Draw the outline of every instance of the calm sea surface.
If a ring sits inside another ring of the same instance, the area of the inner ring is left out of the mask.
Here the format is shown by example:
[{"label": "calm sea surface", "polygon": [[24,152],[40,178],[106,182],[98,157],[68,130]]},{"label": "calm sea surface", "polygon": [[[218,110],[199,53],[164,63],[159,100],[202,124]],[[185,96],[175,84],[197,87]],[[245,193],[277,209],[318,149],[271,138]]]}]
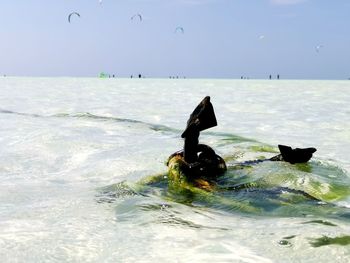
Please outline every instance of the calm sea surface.
[{"label": "calm sea surface", "polygon": [[[8,78],[0,78],[0,262],[7,262],[350,262],[350,81],[230,80],[92,79],[76,78]],[[204,196],[182,196],[169,192],[166,185],[166,160],[170,154],[182,148],[183,142],[180,137],[190,113],[205,95],[210,95],[219,125],[201,134],[200,141],[211,146],[228,161],[229,171],[218,182],[219,190]],[[295,165],[278,162],[265,162],[241,168],[238,163],[248,160],[271,157],[276,154],[278,143],[296,147],[316,147],[317,151],[309,164]],[[154,185],[140,186],[139,181],[154,175],[163,176],[164,180]],[[244,185],[248,186],[239,192],[228,186]]]}]

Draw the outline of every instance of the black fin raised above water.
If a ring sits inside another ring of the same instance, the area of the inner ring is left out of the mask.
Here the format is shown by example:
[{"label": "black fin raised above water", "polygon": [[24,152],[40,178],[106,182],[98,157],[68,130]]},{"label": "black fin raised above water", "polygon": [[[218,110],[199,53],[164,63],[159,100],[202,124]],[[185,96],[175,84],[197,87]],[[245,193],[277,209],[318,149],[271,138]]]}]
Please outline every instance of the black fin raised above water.
[{"label": "black fin raised above water", "polygon": [[207,95],[198,105],[195,109],[191,114],[189,119],[187,122],[187,126],[185,130],[182,134],[181,136],[182,138],[186,138],[188,134],[190,134],[194,131],[199,132],[212,127],[217,126],[217,122],[212,104],[211,104],[209,95],[208,97]]},{"label": "black fin raised above water", "polygon": [[281,154],[277,156],[271,158],[270,160],[275,161],[284,161],[288,162],[292,164],[299,163],[305,163],[309,161],[312,157],[313,153],[317,151],[317,149],[312,147],[310,148],[298,148],[292,149],[292,147],[284,145],[278,145]]}]

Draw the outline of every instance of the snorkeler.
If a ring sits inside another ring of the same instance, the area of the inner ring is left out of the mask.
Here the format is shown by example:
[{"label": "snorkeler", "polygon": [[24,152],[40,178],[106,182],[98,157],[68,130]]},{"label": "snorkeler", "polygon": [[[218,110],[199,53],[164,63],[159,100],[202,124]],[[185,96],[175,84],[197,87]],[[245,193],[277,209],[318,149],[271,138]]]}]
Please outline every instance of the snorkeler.
[{"label": "snorkeler", "polygon": [[184,146],[183,150],[176,152],[169,157],[168,162],[168,167],[170,162],[176,160],[182,163],[182,168],[187,175],[192,178],[207,177],[214,177],[226,171],[226,164],[222,157],[216,154],[212,148],[204,144],[199,144],[199,140],[200,131],[202,131],[217,125],[217,123],[213,107],[210,101],[210,97],[206,96],[200,103],[191,114],[185,130],[181,136],[184,140]]},{"label": "snorkeler", "polygon": [[[169,157],[167,164],[170,169],[178,164],[177,168],[181,168],[187,179],[208,178],[215,178],[226,171],[227,169],[225,162],[222,157],[216,154],[212,148],[204,144],[199,144],[199,136],[201,131],[208,129],[217,125],[217,122],[213,107],[210,101],[210,97],[206,96],[195,109],[190,116],[185,130],[181,136],[184,140],[184,146],[183,150],[176,152]],[[291,164],[308,162],[312,157],[312,153],[316,152],[316,148],[293,149],[289,146],[279,145],[280,154],[269,159],[263,160],[246,161],[242,164],[252,164],[264,161],[283,161],[291,163]]]}]

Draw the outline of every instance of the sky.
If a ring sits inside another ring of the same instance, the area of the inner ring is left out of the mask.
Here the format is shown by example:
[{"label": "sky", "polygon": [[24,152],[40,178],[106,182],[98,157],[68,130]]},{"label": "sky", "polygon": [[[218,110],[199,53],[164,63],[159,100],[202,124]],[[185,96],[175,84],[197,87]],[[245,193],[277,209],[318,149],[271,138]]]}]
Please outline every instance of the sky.
[{"label": "sky", "polygon": [[[0,75],[17,76],[52,76],[95,77],[102,71],[118,77],[127,77],[140,74],[146,77],[164,77],[175,76],[191,78],[238,78],[242,76],[254,79],[264,79],[271,75],[274,79],[278,74],[285,79],[350,79],[350,0],[101,0],[53,0],[0,0]],[[68,15],[73,12],[78,12],[80,17],[73,15],[69,24]],[[136,14],[142,15],[142,21],[136,17],[131,19]],[[181,26],[183,30],[175,30]]]}]

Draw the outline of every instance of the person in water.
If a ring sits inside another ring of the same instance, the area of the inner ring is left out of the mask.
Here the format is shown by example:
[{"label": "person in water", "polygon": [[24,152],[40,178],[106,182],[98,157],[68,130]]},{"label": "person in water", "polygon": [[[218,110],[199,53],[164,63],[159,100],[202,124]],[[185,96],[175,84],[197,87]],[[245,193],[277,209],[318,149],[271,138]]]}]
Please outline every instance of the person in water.
[{"label": "person in water", "polygon": [[[180,137],[184,138],[184,145],[183,149],[169,156],[167,164],[170,168],[173,163],[181,163],[181,168],[188,180],[199,182],[198,179],[213,179],[222,174],[227,170],[226,164],[223,158],[216,154],[212,148],[204,144],[199,144],[199,137],[201,131],[217,126],[217,122],[213,106],[210,101],[210,97],[206,96],[199,104],[191,114],[189,119],[188,119],[186,128]],[[246,161],[244,164],[258,163],[264,161],[285,161],[291,163],[291,164],[308,162],[312,157],[313,153],[316,152],[316,148],[293,149],[289,146],[279,145],[280,154],[269,159],[263,160]]]},{"label": "person in water", "polygon": [[169,157],[168,161],[168,165],[171,160],[181,161],[182,165],[182,168],[188,179],[208,178],[212,178],[225,171],[226,171],[226,165],[224,160],[218,155],[215,152],[212,148],[204,144],[199,144],[199,139],[200,131],[202,131],[217,125],[217,123],[213,107],[210,101],[210,97],[206,96],[200,103],[191,114],[185,130],[181,136],[184,140],[184,146],[183,150],[176,152]]}]

